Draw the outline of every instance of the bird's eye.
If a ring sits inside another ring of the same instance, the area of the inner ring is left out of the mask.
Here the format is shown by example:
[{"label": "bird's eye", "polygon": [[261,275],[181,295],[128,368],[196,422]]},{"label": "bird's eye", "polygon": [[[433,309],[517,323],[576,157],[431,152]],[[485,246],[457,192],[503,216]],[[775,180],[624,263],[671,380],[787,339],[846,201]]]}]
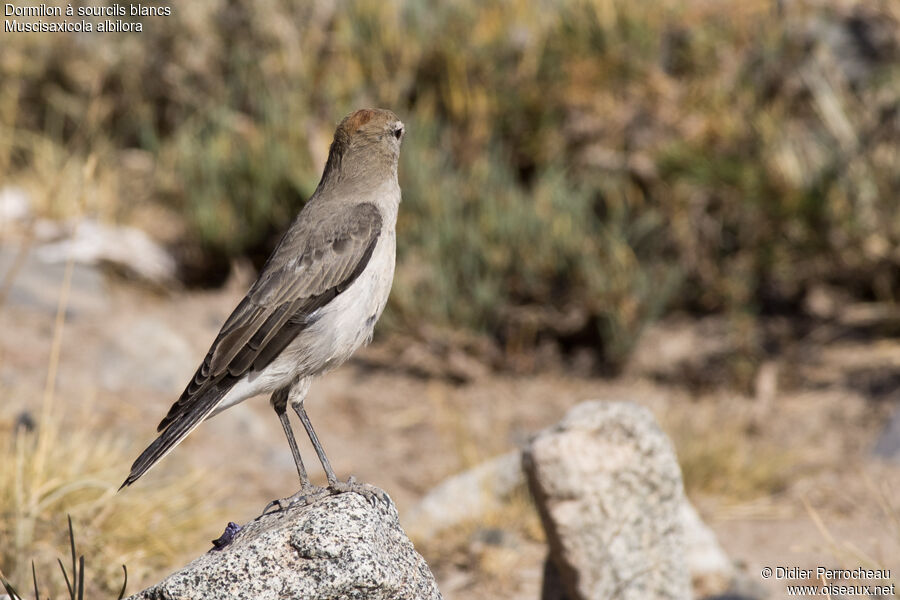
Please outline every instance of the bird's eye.
[{"label": "bird's eye", "polygon": [[402,137],[404,130],[402,126],[400,126],[395,129],[393,133],[395,138],[399,140]]}]

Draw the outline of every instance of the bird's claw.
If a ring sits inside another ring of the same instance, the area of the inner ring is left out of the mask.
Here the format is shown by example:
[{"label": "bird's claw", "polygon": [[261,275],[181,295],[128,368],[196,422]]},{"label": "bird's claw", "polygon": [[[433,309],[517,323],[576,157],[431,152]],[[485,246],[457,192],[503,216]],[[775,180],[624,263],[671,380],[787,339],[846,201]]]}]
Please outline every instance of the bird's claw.
[{"label": "bird's claw", "polygon": [[328,495],[328,489],[312,485],[302,487],[296,494],[289,497],[273,500],[267,504],[262,513],[264,515],[269,514],[270,510],[275,508],[274,512],[280,512],[288,509],[296,505],[308,505],[321,498]]},{"label": "bird's claw", "polygon": [[337,480],[330,482],[326,488],[312,485],[302,487],[295,495],[285,498],[272,500],[264,509],[262,513],[264,515],[274,512],[281,512],[297,505],[309,505],[329,495],[335,495],[345,493],[356,493],[364,497],[373,507],[377,506],[379,500],[386,504],[390,504],[390,499],[386,492],[375,486],[365,483],[358,483],[352,475],[346,482]]},{"label": "bird's claw", "polygon": [[337,480],[329,483],[327,490],[333,495],[349,492],[356,493],[364,497],[373,507],[377,506],[379,500],[386,504],[390,504],[390,500],[386,492],[375,486],[365,483],[358,483],[352,475],[346,482]]}]

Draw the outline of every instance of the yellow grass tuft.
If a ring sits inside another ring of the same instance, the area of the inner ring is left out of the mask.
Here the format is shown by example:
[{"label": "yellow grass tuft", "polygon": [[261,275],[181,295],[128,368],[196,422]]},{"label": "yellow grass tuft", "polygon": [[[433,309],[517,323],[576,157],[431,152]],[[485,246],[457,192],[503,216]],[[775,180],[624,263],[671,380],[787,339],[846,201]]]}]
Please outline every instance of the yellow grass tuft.
[{"label": "yellow grass tuft", "polygon": [[86,556],[88,597],[97,594],[113,597],[121,583],[121,564],[127,564],[132,587],[144,583],[182,558],[185,550],[202,538],[202,531],[216,515],[198,488],[199,473],[157,479],[157,484],[134,493],[116,493],[122,474],[122,459],[135,454],[136,448],[122,435],[110,432],[96,419],[70,418],[61,411],[41,414],[33,431],[14,425],[0,431],[0,537],[0,570],[22,589],[30,580],[31,560],[35,562],[41,586],[54,596],[62,595],[64,585],[55,560],[66,555],[66,513],[72,515],[79,552]]},{"label": "yellow grass tuft", "polygon": [[737,412],[715,411],[711,414],[700,414],[699,409],[668,419],[666,430],[671,436],[676,447],[682,471],[685,488],[688,494],[706,494],[737,502],[743,502],[771,496],[785,490],[797,468],[800,459],[789,450],[771,445],[761,438],[747,435],[747,423]]}]

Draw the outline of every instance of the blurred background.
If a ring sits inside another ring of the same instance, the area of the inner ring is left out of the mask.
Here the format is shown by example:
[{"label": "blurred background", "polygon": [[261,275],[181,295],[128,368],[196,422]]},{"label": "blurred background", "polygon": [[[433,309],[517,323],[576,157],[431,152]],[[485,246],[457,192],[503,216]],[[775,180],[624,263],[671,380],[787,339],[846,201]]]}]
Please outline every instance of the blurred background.
[{"label": "blurred background", "polygon": [[[754,577],[762,564],[886,565],[900,556],[900,470],[900,310],[900,3],[893,0],[752,0],[368,1],[207,0],[174,4],[169,17],[145,17],[141,33],[6,33],[0,37],[0,474],[0,570],[23,582],[33,557],[49,576],[65,546],[65,514],[70,512],[98,592],[118,591],[120,564],[127,561],[134,591],[204,550],[228,520],[249,520],[271,499],[294,492],[290,454],[266,401],[248,402],[209,422],[139,484],[115,496],[114,491],[284,229],[316,187],[335,125],[348,111],[373,106],[392,108],[408,126],[399,168],[403,197],[398,226],[398,265],[392,295],[371,347],[313,388],[308,407],[338,472],[383,486],[399,504],[402,521],[440,480],[514,448],[584,399],[628,399],[650,407],[675,443],[690,496],[729,554]],[[415,539],[448,598],[537,597],[544,550],[537,519],[521,489],[494,511]]]}]

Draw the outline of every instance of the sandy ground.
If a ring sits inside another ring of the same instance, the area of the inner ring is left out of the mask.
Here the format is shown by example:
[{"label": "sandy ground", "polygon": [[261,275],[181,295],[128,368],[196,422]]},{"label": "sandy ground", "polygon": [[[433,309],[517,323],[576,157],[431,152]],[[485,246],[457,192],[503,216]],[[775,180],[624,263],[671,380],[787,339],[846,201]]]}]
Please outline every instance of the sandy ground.
[{"label": "sandy ground", "polygon": [[[675,442],[684,467],[689,494],[723,546],[747,577],[776,598],[784,596],[785,582],[760,577],[763,566],[848,567],[880,565],[900,571],[900,465],[872,457],[871,450],[898,399],[890,375],[898,373],[900,345],[888,339],[834,339],[762,373],[754,396],[716,387],[700,392],[664,376],[658,366],[677,371],[662,340],[683,339],[688,354],[696,340],[684,331],[702,331],[702,324],[681,323],[674,328],[664,324],[648,337],[627,374],[610,380],[558,372],[524,376],[478,372],[466,382],[410,374],[401,364],[395,369],[380,368],[391,346],[376,334],[376,344],[354,361],[315,383],[306,406],[339,477],[354,476],[388,490],[403,516],[440,480],[523,444],[531,434],[559,419],[570,406],[587,399],[630,400],[650,407]],[[243,292],[240,281],[220,291],[158,295],[129,284],[112,284],[89,269],[75,273],[62,336],[56,394],[60,406],[74,415],[86,406],[102,423],[129,438],[135,453],[152,440],[156,424],[187,381],[222,322]],[[204,470],[206,493],[237,522],[250,520],[273,498],[291,494],[297,486],[295,470],[278,422],[264,397],[243,403],[202,425],[187,441],[125,494],[142,494],[161,478],[186,468]],[[495,518],[490,528],[508,532],[500,537],[483,535],[487,525],[476,525],[417,543],[434,569],[446,598],[538,598],[544,549],[527,509],[510,512],[508,523]],[[41,273],[28,268],[0,307],[0,379],[5,395],[0,420],[8,422],[23,409],[36,413],[47,373],[62,269]],[[225,523],[213,520],[185,555],[204,551]],[[310,446],[303,441],[300,448],[316,481],[324,481]],[[123,479],[135,455],[117,456]],[[859,378],[862,367],[882,378]]]}]

